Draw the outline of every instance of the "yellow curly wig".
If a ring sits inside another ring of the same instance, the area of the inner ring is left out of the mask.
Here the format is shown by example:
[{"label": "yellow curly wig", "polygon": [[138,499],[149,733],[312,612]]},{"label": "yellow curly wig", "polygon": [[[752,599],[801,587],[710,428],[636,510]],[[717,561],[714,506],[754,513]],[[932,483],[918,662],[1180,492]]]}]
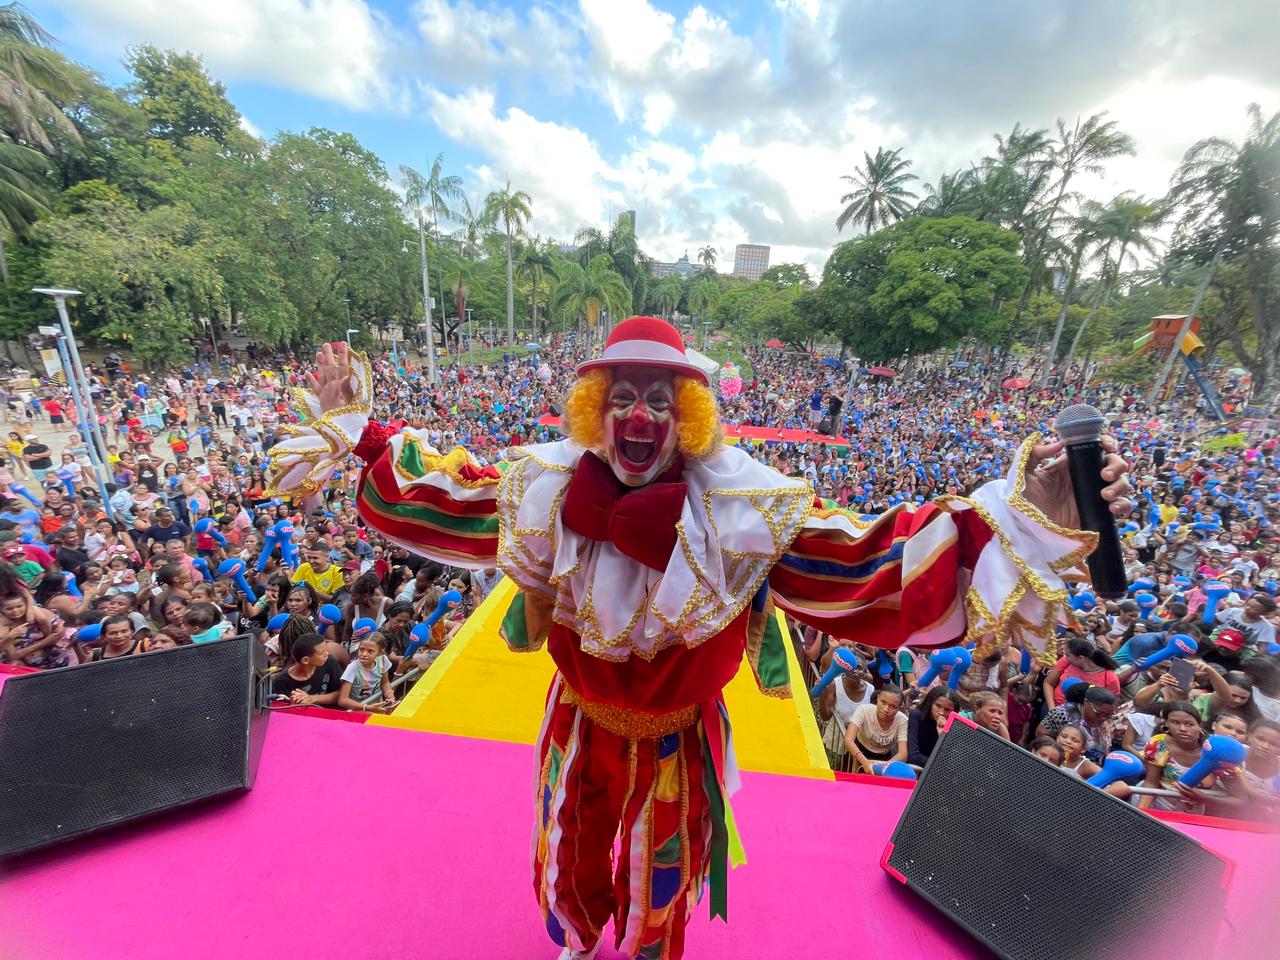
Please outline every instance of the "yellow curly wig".
[{"label": "yellow curly wig", "polygon": [[[675,379],[675,394],[676,430],[679,450],[686,456],[693,459],[705,458],[716,451],[724,438],[715,398],[709,389],[694,379],[677,375]],[[572,387],[564,405],[563,430],[572,440],[588,449],[601,449],[604,441],[604,417],[607,407],[607,395],[613,379],[609,370],[596,368],[583,374]]]}]

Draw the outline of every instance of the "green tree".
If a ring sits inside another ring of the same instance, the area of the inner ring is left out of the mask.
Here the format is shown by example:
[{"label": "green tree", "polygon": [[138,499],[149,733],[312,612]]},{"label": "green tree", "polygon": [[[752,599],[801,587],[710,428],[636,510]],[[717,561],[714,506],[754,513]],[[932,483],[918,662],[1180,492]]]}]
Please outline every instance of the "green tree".
[{"label": "green tree", "polygon": [[1027,246],[1026,264],[1030,269],[1030,275],[1014,310],[1013,323],[1017,324],[1037,282],[1044,277],[1042,258],[1049,245],[1050,234],[1058,224],[1058,217],[1068,196],[1067,189],[1079,173],[1099,175],[1103,172],[1103,161],[1133,153],[1133,138],[1120,131],[1115,121],[1103,119],[1106,114],[1095,114],[1082,122],[1078,116],[1073,127],[1069,128],[1062,120],[1058,119],[1058,138],[1050,148],[1050,160],[1058,178],[1057,186],[1047,207],[1038,218],[1038,227]]},{"label": "green tree", "polygon": [[545,288],[548,298],[551,290],[547,284],[547,278],[558,279],[561,260],[557,254],[555,244],[549,241],[544,242],[538,237],[522,245],[517,268],[518,272],[528,277],[530,282],[530,295],[531,317],[533,334],[535,338],[542,336],[538,315],[538,302]]},{"label": "green tree", "polygon": [[468,197],[463,196],[458,207],[454,210],[453,219],[459,226],[452,236],[458,242],[464,255],[473,258],[479,257],[483,251],[484,240],[493,231],[494,222],[485,204],[478,201],[474,205]]},{"label": "green tree", "polygon": [[906,186],[918,177],[905,171],[911,166],[911,161],[901,158],[899,149],[887,151],[881,146],[874,157],[864,152],[864,164],[851,175],[842,175],[841,179],[847,181],[853,188],[841,197],[839,202],[846,205],[836,220],[837,231],[842,231],[848,223],[863,224],[867,234],[876,228],[886,226],[906,216],[911,207],[908,201],[917,197]]},{"label": "green tree", "polygon": [[605,254],[599,254],[584,267],[572,261],[565,261],[563,272],[552,295],[550,308],[593,324],[599,311],[605,310],[616,320],[624,318],[629,310],[631,299],[624,280],[614,269],[611,258]]},{"label": "green tree", "polygon": [[[1138,252],[1150,254],[1154,252],[1154,242],[1150,234],[1164,218],[1164,212],[1160,206],[1142,198],[1126,193],[1113,198],[1110,203],[1098,210],[1094,224],[1097,240],[1103,247],[1103,277],[1095,303],[1077,331],[1064,363],[1064,367],[1069,367],[1092,316],[1097,310],[1106,310],[1118,286],[1126,260]],[[1114,260],[1110,260],[1110,253],[1114,248],[1118,251]]]},{"label": "green tree", "polygon": [[781,286],[809,286],[812,282],[807,269],[803,264],[785,263],[772,266],[765,270],[760,281]]},{"label": "green tree", "polygon": [[139,106],[149,120],[151,136],[182,146],[192,137],[204,137],[221,144],[249,148],[249,138],[239,128],[239,113],[227,98],[225,86],[209,77],[200,58],[192,54],[161,50],[148,44],[130,49],[125,63],[135,81],[127,90],[128,97]]},{"label": "green tree", "polygon": [[719,302],[721,294],[721,288],[714,275],[704,272],[692,280],[686,298],[689,309],[692,315],[704,318],[713,311]]},{"label": "green tree", "polygon": [[962,170],[951,173],[945,173],[940,176],[936,184],[926,183],[923,188],[926,195],[916,207],[915,213],[922,216],[937,217],[946,217],[958,215],[972,215],[975,211],[974,188],[975,170]]},{"label": "green tree", "polygon": [[657,285],[655,292],[659,308],[664,318],[669,319],[678,306],[682,297],[683,289],[681,278],[677,275],[672,274],[663,278]]},{"label": "green tree", "polygon": [[[1205,265],[1203,281],[1187,314],[1196,316],[1216,270],[1224,258],[1241,268],[1252,304],[1252,322],[1257,347],[1250,351],[1237,326],[1232,342],[1238,356],[1253,375],[1260,395],[1270,399],[1280,387],[1280,324],[1277,277],[1280,272],[1280,112],[1265,119],[1257,103],[1249,105],[1250,133],[1241,145],[1216,137],[1200,141],[1189,149],[1177,172],[1169,200],[1181,210],[1174,243],[1181,256]],[[1176,356],[1169,356],[1151,390],[1153,398],[1168,379]]]},{"label": "green tree", "polygon": [[190,349],[185,341],[196,334],[195,316],[209,304],[224,299],[223,283],[215,265],[217,241],[208,237],[190,211],[175,207],[162,207],[145,212],[118,193],[113,199],[88,203],[85,213],[40,223],[34,231],[50,245],[46,265],[51,275],[73,278],[84,294],[77,312],[85,332],[127,346],[143,361],[150,364],[172,362],[189,355]]},{"label": "green tree", "polygon": [[[462,179],[455,175],[445,175],[443,169],[444,153],[438,153],[425,176],[415,169],[404,164],[398,167],[405,196],[405,207],[417,217],[429,218],[432,227],[431,236],[440,237],[439,219],[452,220],[456,215],[451,203],[455,203],[463,198]],[[447,336],[442,275],[437,269],[437,290],[440,312],[440,328],[443,336]]]},{"label": "green tree", "polygon": [[60,107],[73,99],[75,91],[75,70],[53,50],[53,39],[24,7],[15,2],[0,5],[0,128],[9,140],[26,144],[49,154],[56,152],[51,132],[60,131],[74,140],[78,136],[75,127]]},{"label": "green tree", "polygon": [[711,245],[707,245],[700,248],[697,253],[697,258],[704,272],[714,272],[717,260],[717,252],[715,247]]},{"label": "green tree", "polygon": [[997,305],[1016,294],[1026,278],[1026,268],[1017,257],[1018,236],[1010,231],[965,217],[946,218],[910,218],[873,234],[839,244],[827,262],[819,289],[801,297],[798,307],[862,357],[881,360],[954,346],[967,336],[993,344],[1008,326]]},{"label": "green tree", "polygon": [[509,180],[503,189],[490,192],[486,199],[486,211],[492,221],[502,223],[505,230],[507,275],[507,338],[509,346],[515,344],[514,324],[514,301],[513,246],[515,235],[531,217],[531,198],[523,191],[513,191]]}]

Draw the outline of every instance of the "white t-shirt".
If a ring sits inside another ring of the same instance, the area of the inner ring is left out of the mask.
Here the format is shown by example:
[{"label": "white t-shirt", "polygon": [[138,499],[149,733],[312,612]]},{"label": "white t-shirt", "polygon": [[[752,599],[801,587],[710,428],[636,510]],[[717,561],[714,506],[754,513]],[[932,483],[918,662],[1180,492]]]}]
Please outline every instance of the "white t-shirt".
[{"label": "white t-shirt", "polygon": [[895,751],[898,743],[906,742],[908,738],[906,715],[900,711],[896,712],[889,728],[885,730],[880,725],[876,715],[876,704],[867,703],[856,707],[850,722],[861,734],[861,739],[882,753]]},{"label": "white t-shirt", "polygon": [[869,703],[874,690],[870,683],[864,683],[861,697],[855,701],[848,694],[842,679],[838,678],[833,685],[835,692],[835,700],[834,711],[842,729],[847,728],[857,708],[862,705]]},{"label": "white t-shirt", "polygon": [[391,669],[391,664],[387,656],[383,655],[376,658],[372,667],[365,667],[359,660],[354,660],[347,666],[342,675],[342,681],[352,683],[351,698],[361,701],[367,698],[380,689],[382,677]]}]

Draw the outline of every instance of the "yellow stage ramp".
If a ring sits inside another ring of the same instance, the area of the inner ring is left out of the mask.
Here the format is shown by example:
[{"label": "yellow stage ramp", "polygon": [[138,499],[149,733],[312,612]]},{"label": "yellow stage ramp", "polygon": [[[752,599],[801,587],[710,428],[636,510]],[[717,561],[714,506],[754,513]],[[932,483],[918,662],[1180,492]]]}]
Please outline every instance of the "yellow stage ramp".
[{"label": "yellow stage ramp", "polygon": [[[391,716],[371,716],[369,723],[508,742],[533,743],[539,728],[554,667],[545,651],[527,654],[510,653],[499,635],[499,627],[516,589],[504,578]],[[788,638],[792,689],[800,694],[797,700],[782,700],[761,695],[746,661],[724,692],[742,769],[833,780],[804,688],[804,684]],[[786,624],[778,613],[780,626],[787,637]]]}]

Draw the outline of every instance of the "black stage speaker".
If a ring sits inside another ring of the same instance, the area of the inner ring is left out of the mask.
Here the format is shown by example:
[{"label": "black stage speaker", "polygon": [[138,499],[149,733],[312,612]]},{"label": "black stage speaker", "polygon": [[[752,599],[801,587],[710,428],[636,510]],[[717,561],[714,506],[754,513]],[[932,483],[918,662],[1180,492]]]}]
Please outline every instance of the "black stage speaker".
[{"label": "black stage speaker", "polygon": [[1001,957],[1011,960],[1069,960],[1148,956],[1204,959],[1216,955],[1213,948],[1233,864],[1171,827],[955,715],[934,750],[881,859],[886,871],[918,893]]},{"label": "black stage speaker", "polygon": [[233,791],[251,788],[266,727],[266,660],[263,646],[248,633],[223,640],[9,678],[0,691],[0,856],[11,855]]}]

